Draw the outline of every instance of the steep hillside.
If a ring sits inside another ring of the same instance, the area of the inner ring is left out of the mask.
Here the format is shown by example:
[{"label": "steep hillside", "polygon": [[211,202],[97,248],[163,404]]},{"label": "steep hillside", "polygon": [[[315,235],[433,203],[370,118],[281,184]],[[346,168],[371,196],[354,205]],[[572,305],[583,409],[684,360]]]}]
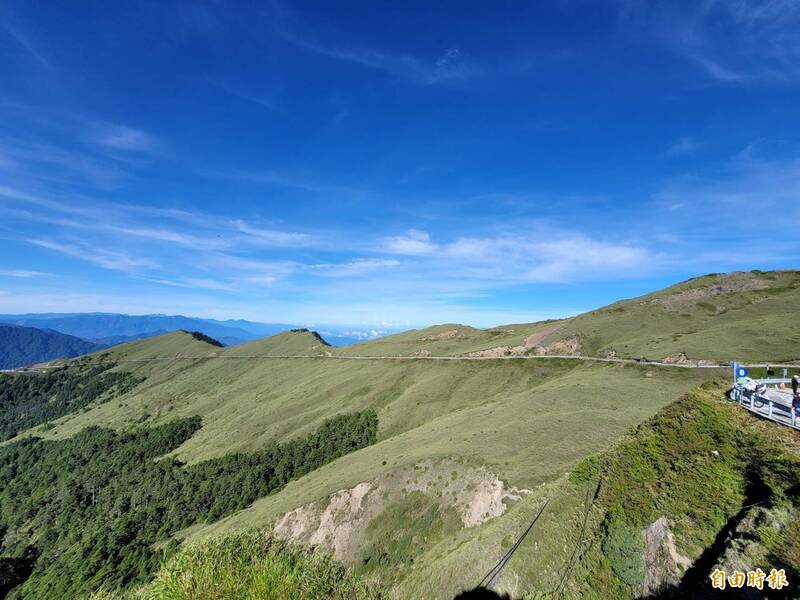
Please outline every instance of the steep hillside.
[{"label": "steep hillside", "polygon": [[[700,311],[695,295],[707,298],[709,284],[730,287],[714,288],[716,301],[743,303],[693,321],[713,334],[718,320],[762,307],[766,335],[779,357],[794,353],[794,333],[781,326],[781,317],[796,299],[796,273],[705,278],[569,320],[480,330],[450,324],[410,332],[343,350],[329,347],[313,332],[298,329],[236,347],[219,348],[184,331],[130,343],[62,364],[69,370],[101,365],[104,373],[133,378],[126,389],[109,387],[107,393],[72,406],[18,436],[36,435],[63,453],[91,427],[107,427],[116,432],[168,431],[179,423],[191,423],[190,433],[170,437],[163,466],[176,465],[190,473],[210,473],[224,465],[236,465],[228,486],[248,493],[199,516],[176,512],[158,532],[159,546],[170,552],[176,548],[163,537],[193,541],[250,528],[274,528],[279,536],[327,549],[367,580],[376,579],[399,598],[447,598],[477,583],[549,500],[530,545],[510,563],[500,583],[516,595],[550,589],[562,576],[582,527],[585,502],[600,459],[585,460],[596,453],[611,458],[616,440],[690,390],[715,377],[727,377],[727,370],[587,362],[572,358],[536,358],[529,349],[561,354],[563,339],[594,340],[586,331],[642,342],[632,327],[610,327],[605,319],[628,319],[627,311],[654,315],[652,330],[664,332],[682,322],[675,303],[692,302],[678,311]],[[310,439],[342,415],[375,415],[376,436],[314,470],[295,467],[278,488],[254,488],[251,469],[272,445]],[[432,356],[466,354],[513,344],[527,346],[525,358],[501,360],[430,360],[424,354],[404,359],[390,358],[428,347]],[[614,501],[603,494],[588,526],[598,540]],[[586,595],[584,567],[601,558],[580,550],[572,590]],[[595,586],[626,599],[625,577],[610,575]],[[703,525],[705,533],[679,550],[694,559],[718,520]],[[699,415],[668,410],[658,423],[675,422],[679,434],[686,420]],[[697,423],[698,436],[723,416]],[[687,502],[674,508],[669,519],[694,508]],[[737,507],[730,502],[713,509],[723,516]],[[10,514],[19,520],[26,506],[11,505]],[[733,408],[714,400],[714,415]],[[579,464],[584,480],[566,477]],[[91,507],[91,488],[77,502]],[[88,584],[79,577],[70,579],[76,590]],[[137,577],[152,575],[152,555],[145,570]],[[649,482],[640,496],[658,492]],[[745,454],[739,453],[733,462],[738,470]],[[207,491],[201,496],[213,502],[216,493]],[[625,521],[625,527],[641,527],[639,521]],[[169,477],[147,472],[157,482]]]},{"label": "steep hillside", "polygon": [[[586,365],[574,360],[448,361],[338,360],[334,358],[237,359],[177,359],[174,354],[189,355],[184,344],[194,342],[172,333],[172,339],[143,341],[113,349],[119,368],[149,373],[148,379],[126,395],[54,422],[54,428],[36,434],[47,438],[68,439],[89,425],[106,425],[117,429],[166,423],[172,419],[200,415],[204,426],[172,453],[192,465],[237,451],[254,452],[275,440],[286,440],[312,433],[327,417],[372,408],[378,413],[378,442],[289,483],[285,489],[255,502],[251,507],[212,524],[192,526],[182,534],[194,538],[251,527],[268,527],[296,508],[313,529],[338,490],[373,490],[377,504],[365,504],[366,513],[351,522],[331,506],[331,519],[345,524],[343,529],[320,533],[332,549],[349,539],[336,555],[357,565],[385,530],[414,537],[413,522],[427,522],[436,534],[411,551],[419,568],[436,566],[432,548],[452,539],[474,550],[490,523],[507,521],[509,507],[530,505],[542,485],[550,486],[585,455],[602,450],[629,427],[641,421],[708,376],[707,372],[619,365]],[[382,567],[370,567],[367,574],[381,576],[394,572],[390,585],[419,585],[401,565],[409,557],[388,551]],[[304,350],[319,343],[307,332],[285,333],[279,347]],[[469,584],[468,572],[430,588],[450,592]],[[499,530],[511,536],[517,516]],[[221,357],[237,349],[201,349],[210,354],[217,351]],[[264,354],[275,350],[269,339],[264,341]],[[294,528],[287,520],[284,535]],[[404,491],[415,490],[409,501]]]},{"label": "steep hillside", "polygon": [[420,331],[412,331],[352,346],[337,352],[349,355],[414,355],[418,356],[472,354],[478,356],[575,355],[659,359],[683,362],[690,360],[728,361],[800,361],[800,334],[792,324],[800,308],[800,271],[756,272],[704,276],[634,299],[621,301],[603,308],[560,321],[510,325],[483,330],[457,325],[438,326]]},{"label": "steep hillside", "polygon": [[103,346],[72,336],[62,334],[56,331],[0,324],[0,369],[10,369],[59,358],[70,358],[95,351]]},{"label": "steep hillside", "polygon": [[792,324],[800,308],[800,271],[754,272],[703,276],[643,297],[616,303],[606,308],[570,319],[543,340],[543,345],[575,335],[579,338],[582,350],[586,354],[615,353],[619,356],[657,358],[672,357],[678,361],[683,354],[693,359],[730,360],[794,361],[800,359],[800,334]]}]

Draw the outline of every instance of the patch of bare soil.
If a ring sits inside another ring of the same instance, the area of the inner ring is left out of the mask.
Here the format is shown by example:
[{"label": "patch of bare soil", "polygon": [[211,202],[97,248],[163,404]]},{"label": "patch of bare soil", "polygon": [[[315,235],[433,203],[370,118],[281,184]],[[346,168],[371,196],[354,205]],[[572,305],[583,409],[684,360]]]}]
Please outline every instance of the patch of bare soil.
[{"label": "patch of bare soil", "polygon": [[432,352],[430,350],[424,349],[414,351],[413,356],[422,357],[428,357],[432,356]]},{"label": "patch of bare soil", "polygon": [[495,358],[507,356],[524,354],[524,352],[518,352],[518,348],[525,348],[522,346],[518,346],[514,347],[510,346],[499,346],[492,348],[468,353],[464,356],[479,358]]},{"label": "patch of bare soil", "polygon": [[556,332],[560,326],[556,325],[531,334],[524,341],[522,345],[514,346],[506,345],[469,353],[465,356],[474,357],[494,358],[508,356],[520,356],[531,354],[542,356],[547,355],[579,355],[580,347],[579,339],[575,336],[543,346],[541,344],[546,338]]},{"label": "patch of bare soil", "polygon": [[769,288],[772,284],[768,279],[755,276],[728,276],[719,283],[704,287],[691,289],[652,300],[664,305],[667,309],[674,310],[702,301],[722,295],[740,292],[753,291]]},{"label": "patch of bare soil", "polygon": [[666,364],[672,364],[681,365],[686,364],[690,362],[686,354],[681,352],[682,353],[675,353],[664,358],[662,362]]},{"label": "patch of bare soil", "polygon": [[539,345],[549,336],[558,330],[560,326],[556,325],[541,330],[530,335],[526,338],[524,342],[524,346],[528,348],[532,348]]},{"label": "patch of bare soil", "polygon": [[456,508],[465,527],[473,527],[505,513],[506,503],[518,500],[530,491],[510,488],[484,467],[467,466],[450,460],[434,461],[428,460],[384,474],[373,481],[360,483],[353,488],[340,490],[323,500],[302,506],[284,515],[274,524],[277,535],[308,545],[323,547],[333,552],[337,559],[351,561],[356,559],[370,521],[382,513],[386,507],[411,492],[420,491],[443,506]]},{"label": "patch of bare soil", "polygon": [[339,560],[355,560],[358,548],[358,541],[362,539],[369,521],[383,510],[383,501],[380,494],[369,493],[373,491],[373,484],[363,482],[350,489],[340,490],[333,494],[326,502],[309,504],[285,514],[275,525],[275,534],[312,546],[318,546],[331,550]]},{"label": "patch of bare soil", "polygon": [[562,340],[554,342],[545,346],[537,346],[532,349],[532,353],[539,356],[576,356],[580,355],[580,341],[575,335]]},{"label": "patch of bare soil", "polygon": [[456,339],[460,339],[466,337],[464,333],[459,330],[449,330],[436,334],[432,334],[424,337],[419,340],[421,341],[440,341]]},{"label": "patch of bare soil", "polygon": [[667,356],[660,361],[665,364],[669,364],[689,366],[706,366],[715,365],[714,361],[712,361],[701,359],[690,359],[684,352],[679,352]]}]

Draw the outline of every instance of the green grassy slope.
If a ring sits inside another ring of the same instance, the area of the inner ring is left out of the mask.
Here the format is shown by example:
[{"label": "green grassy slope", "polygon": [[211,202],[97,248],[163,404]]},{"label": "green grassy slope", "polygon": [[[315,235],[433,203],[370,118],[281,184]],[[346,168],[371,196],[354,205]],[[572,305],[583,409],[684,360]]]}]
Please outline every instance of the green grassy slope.
[{"label": "green grassy slope", "polygon": [[[504,346],[535,345],[543,346],[574,337],[580,341],[580,353],[589,356],[601,356],[613,352],[619,357],[659,359],[683,353],[692,359],[727,361],[732,359],[756,361],[791,361],[800,359],[800,333],[794,325],[800,306],[800,271],[737,273],[699,277],[666,289],[560,321],[505,326],[484,330],[457,325],[445,325],[418,331],[412,331],[356,345],[337,351],[348,355],[410,355],[420,351],[428,351],[435,355],[454,355]],[[455,332],[443,339],[436,338],[446,332]]]},{"label": "green grassy slope", "polygon": [[[545,502],[549,502],[534,529],[509,562],[497,584],[498,589],[520,599],[569,597],[630,599],[640,594],[645,566],[643,529],[661,517],[667,518],[679,554],[693,560],[702,555],[703,570],[696,582],[690,570],[687,580],[661,591],[664,598],[707,597],[707,572],[716,565],[729,571],[735,568],[786,568],[790,582],[796,582],[800,565],[796,551],[800,544],[800,530],[797,526],[797,466],[800,460],[800,446],[792,431],[769,424],[724,401],[724,384],[709,384],[684,396],[600,455],[582,461],[571,473],[537,487],[532,494],[512,505],[506,514],[475,529],[451,528],[437,537],[435,524],[424,523],[429,544],[416,549],[412,563],[393,565],[391,570],[369,572],[371,577],[396,584],[391,598],[450,598],[459,590],[474,586],[533,519]],[[266,585],[291,585],[317,566],[308,564],[299,572],[260,560],[259,546],[274,543],[261,535],[245,534],[194,545],[161,571],[155,584],[146,588],[177,598],[192,597],[193,585],[214,582],[217,593],[209,593],[209,598],[224,598],[227,590],[250,581]],[[379,519],[377,530],[390,538],[417,526],[395,514]],[[737,526],[735,539],[706,552],[727,528]],[[747,483],[755,478],[765,484],[753,507]],[[346,585],[358,580],[329,562]],[[599,474],[604,476],[598,497],[590,503]],[[214,531],[240,528],[229,521]],[[655,574],[663,576],[665,566],[656,565]],[[588,505],[588,526],[583,529],[583,519]],[[558,594],[563,579],[566,596]],[[97,600],[123,596],[97,595]],[[684,576],[683,567],[673,575]],[[300,479],[294,487],[308,483]]]},{"label": "green grassy slope", "polygon": [[[714,598],[707,578],[713,568],[751,570],[760,568],[769,574],[771,568],[784,568],[792,587],[769,597],[797,598],[800,534],[797,518],[800,507],[800,446],[797,433],[759,418],[725,400],[726,384],[706,384],[673,403],[596,460],[586,461],[577,467],[573,485],[579,489],[602,474],[602,485],[590,519],[588,538],[597,540],[581,554],[572,589],[574,594],[590,598],[633,598],[641,594],[645,579],[644,540],[639,533],[660,518],[666,518],[674,538],[676,552],[695,564],[688,570],[673,564],[672,581],[662,579],[661,598]],[[662,576],[667,573],[662,566],[655,568]]]},{"label": "green grassy slope", "polygon": [[458,324],[450,324],[438,325],[420,330],[415,329],[385,337],[337,349],[334,353],[348,356],[410,356],[421,351],[430,353],[435,356],[451,356],[506,345],[521,345],[527,337],[538,333],[547,335],[559,321],[548,322],[502,326],[488,329],[480,329]]},{"label": "green grassy slope", "polygon": [[613,349],[621,356],[660,358],[680,353],[699,359],[720,360],[732,359],[780,361],[800,359],[800,336],[793,324],[800,307],[800,271],[765,273],[760,272],[701,277],[643,297],[618,303],[571,319],[544,341],[549,342],[558,337],[579,335],[586,354],[599,354]]},{"label": "green grassy slope", "polygon": [[[374,573],[390,577],[405,597],[443,598],[475,583],[475,575],[499,557],[547,497],[555,497],[542,522],[551,534],[541,542],[542,553],[535,567],[516,568],[518,590],[544,587],[548,576],[556,574],[570,548],[563,538],[578,534],[579,520],[574,514],[584,495],[563,476],[585,456],[604,450],[630,428],[655,414],[677,397],[721,371],[589,363],[571,359],[530,358],[492,361],[376,360],[336,360],[335,355],[409,356],[424,348],[432,355],[455,355],[500,346],[543,345],[572,336],[579,337],[584,354],[599,354],[612,349],[621,355],[658,357],[683,351],[692,358],[782,359],[800,356],[790,319],[800,304],[800,276],[795,272],[705,277],[571,319],[482,330],[447,324],[339,349],[327,347],[310,332],[288,332],[238,347],[219,349],[180,332],[116,347],[95,356],[118,363],[115,369],[130,371],[145,382],[114,400],[53,422],[55,427],[36,434],[60,439],[93,424],[121,429],[195,415],[202,417],[204,427],[174,452],[191,463],[237,451],[255,451],[269,443],[308,434],[333,415],[373,408],[379,417],[379,443],[341,458],[287,485],[283,490],[219,522],[183,532],[190,538],[268,525],[286,512],[313,501],[325,501],[334,492],[409,469],[425,461],[450,461],[467,469],[483,465],[507,485],[531,489],[503,515],[474,528],[439,527],[449,519],[445,510],[430,527],[439,534],[420,541],[407,507],[388,507],[385,517],[378,517],[373,531],[405,530],[415,542],[413,570],[398,553]],[[418,514],[431,515],[425,503],[438,499],[422,497]],[[268,355],[296,356],[292,358],[257,358]]]},{"label": "green grassy slope", "polygon": [[[128,393],[93,408],[54,421],[55,427],[35,434],[48,438],[68,437],[89,425],[106,425],[123,430],[135,425],[162,423],[181,416],[201,415],[204,426],[175,452],[191,463],[237,451],[257,450],[273,440],[284,440],[312,432],[327,416],[374,407],[380,420],[379,441],[374,447],[353,453],[296,481],[283,490],[222,521],[185,532],[195,537],[245,528],[269,526],[277,516],[308,502],[323,499],[336,491],[424,461],[446,459],[468,466],[485,465],[509,486],[532,488],[558,480],[574,463],[590,453],[600,451],[631,426],[654,414],[672,399],[710,375],[706,370],[652,369],[631,365],[589,364],[574,360],[529,359],[494,361],[365,360],[354,361],[320,358],[252,359],[175,358],[181,356],[209,356],[219,350],[180,332],[124,345],[96,356],[118,362],[115,369],[130,370],[146,380]],[[513,531],[522,507],[475,529],[460,529],[436,544],[458,543],[468,559],[481,566],[484,531],[497,531],[488,539],[498,548],[508,531]],[[470,573],[462,571],[430,589],[451,592],[470,583]],[[302,332],[278,336],[282,348],[299,348],[316,340]],[[418,560],[419,574],[433,568],[438,555],[424,545]],[[427,585],[415,576],[395,583],[410,587]],[[275,339],[258,342],[265,354],[273,354]],[[530,497],[517,505],[535,506]]]},{"label": "green grassy slope", "polygon": [[287,331],[255,341],[235,346],[229,347],[224,350],[224,355],[234,357],[255,356],[267,354],[284,355],[313,355],[322,354],[331,348],[315,331],[302,330]]},{"label": "green grassy slope", "polygon": [[296,545],[288,544],[266,532],[248,531],[189,545],[162,567],[152,583],[129,592],[100,591],[90,596],[89,600],[133,600],[145,598],[157,598],[161,600],[198,600],[198,590],[202,590],[201,597],[207,600],[320,600],[381,600],[387,597],[377,586],[368,584],[324,553],[308,552]]}]

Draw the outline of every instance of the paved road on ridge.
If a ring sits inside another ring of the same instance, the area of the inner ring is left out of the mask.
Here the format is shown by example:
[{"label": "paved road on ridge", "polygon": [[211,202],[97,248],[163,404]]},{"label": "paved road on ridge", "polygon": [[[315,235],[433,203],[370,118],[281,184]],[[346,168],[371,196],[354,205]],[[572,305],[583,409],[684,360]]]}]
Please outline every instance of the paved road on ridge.
[{"label": "paved road on ridge", "polygon": [[[730,365],[719,362],[706,364],[694,362],[682,363],[674,363],[659,361],[645,361],[634,359],[563,355],[533,356],[512,356],[486,357],[464,356],[354,356],[327,354],[286,355],[282,354],[244,355],[237,356],[212,354],[204,356],[190,356],[182,355],[132,359],[119,359],[111,362],[118,363],[139,363],[181,360],[291,360],[302,359],[325,360],[355,360],[370,361],[374,360],[405,361],[425,360],[434,361],[481,361],[524,360],[570,360],[592,362],[623,364],[632,364],[642,366],[684,368],[691,369],[728,369]],[[764,363],[746,365],[751,367],[800,368],[799,364],[782,364]],[[60,363],[52,365],[43,365],[36,370],[56,368]],[[102,360],[92,364],[104,364]]]}]

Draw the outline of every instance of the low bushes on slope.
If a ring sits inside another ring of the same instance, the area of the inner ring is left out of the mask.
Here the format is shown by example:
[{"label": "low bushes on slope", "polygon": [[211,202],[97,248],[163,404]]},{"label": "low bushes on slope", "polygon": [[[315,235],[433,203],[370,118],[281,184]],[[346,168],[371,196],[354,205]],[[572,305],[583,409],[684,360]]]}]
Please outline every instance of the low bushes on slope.
[{"label": "low bushes on slope", "polygon": [[[581,595],[609,598],[626,598],[643,593],[646,575],[644,529],[666,516],[679,552],[694,564],[686,572],[674,573],[679,581],[666,582],[660,593],[666,597],[705,597],[709,572],[729,556],[732,537],[746,538],[739,545],[748,548],[747,554],[736,557],[738,561],[759,561],[750,568],[786,568],[791,581],[798,582],[796,550],[800,547],[800,528],[795,526],[800,498],[800,447],[795,432],[779,425],[758,419],[737,406],[723,401],[725,385],[708,383],[691,392],[639,427],[631,437],[602,456],[586,459],[572,472],[572,481],[588,486],[601,477],[595,542],[584,557],[585,579]],[[760,531],[748,524],[760,520],[771,524]],[[768,516],[779,513],[785,515],[781,523]]]},{"label": "low bushes on slope", "polygon": [[140,381],[130,373],[109,371],[115,364],[111,362],[100,365],[85,365],[78,361],[67,367],[61,367],[45,373],[0,374],[0,441],[12,438],[19,432],[34,426],[79,410],[96,401],[106,401],[114,396],[123,394],[137,385]]},{"label": "low bushes on slope", "polygon": [[126,433],[90,426],[70,439],[50,441],[32,438],[0,448],[0,525],[8,531],[0,548],[0,558],[15,558],[33,545],[38,556],[29,579],[11,592],[11,598],[74,598],[105,585],[118,589],[141,583],[150,577],[162,558],[153,545],[164,541],[167,555],[176,549],[169,541],[172,533],[199,522],[210,522],[250,505],[254,500],[282,488],[287,482],[345,454],[374,442],[377,434],[377,417],[373,410],[330,418],[314,433],[305,438],[271,445],[253,454],[232,454],[185,467],[174,458],[158,459],[190,438],[201,426],[200,417],[178,420],[165,425]]},{"label": "low bushes on slope", "polygon": [[278,539],[268,532],[246,531],[219,538],[212,538],[187,546],[161,568],[152,583],[132,593],[98,593],[91,596],[92,600],[222,600],[380,600],[385,597],[380,589],[367,583],[326,553],[312,551]]},{"label": "low bushes on slope", "polygon": [[189,331],[182,329],[178,330],[180,331],[189,334],[196,340],[207,343],[213,346],[221,348],[224,347],[224,344],[217,340],[199,331]]}]

